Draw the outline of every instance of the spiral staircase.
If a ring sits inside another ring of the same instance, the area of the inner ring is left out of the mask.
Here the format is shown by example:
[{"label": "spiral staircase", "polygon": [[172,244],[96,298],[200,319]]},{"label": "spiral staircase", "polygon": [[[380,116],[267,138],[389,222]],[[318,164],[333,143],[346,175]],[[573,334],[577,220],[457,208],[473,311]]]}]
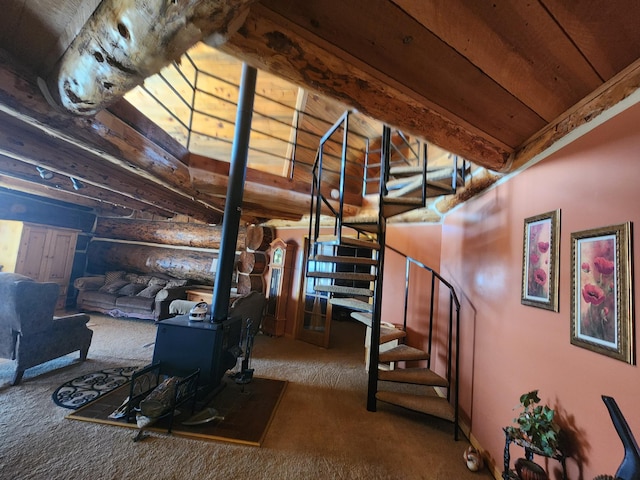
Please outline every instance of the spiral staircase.
[{"label": "spiral staircase", "polygon": [[[346,171],[350,112],[346,112],[322,138],[315,163],[309,230],[309,247],[305,275],[317,299],[323,299],[335,308],[350,312],[350,316],[367,326],[367,360],[368,377],[367,410],[376,412],[378,400],[451,421],[454,426],[454,438],[458,438],[458,336],[460,306],[453,287],[436,272],[415,259],[408,257],[385,242],[387,219],[395,215],[426,206],[427,199],[455,193],[457,187],[464,184],[468,165],[452,156],[451,166],[428,166],[426,145],[420,142],[412,143],[400,132],[395,132],[384,126],[378,152],[366,151],[363,193],[368,194],[377,185],[378,215],[351,217],[343,216],[343,194]],[[411,268],[418,268],[430,276],[430,290],[421,295],[423,301],[429,302],[429,332],[421,332],[428,340],[427,345],[412,346],[407,343],[407,303]],[[385,254],[389,252],[403,256],[406,261],[404,318],[381,319]],[[328,199],[323,193],[323,166],[326,148],[337,137],[342,138],[341,149],[342,154],[339,198]],[[333,233],[326,236],[327,210],[333,227]],[[436,339],[436,331],[446,330],[446,342]]]}]

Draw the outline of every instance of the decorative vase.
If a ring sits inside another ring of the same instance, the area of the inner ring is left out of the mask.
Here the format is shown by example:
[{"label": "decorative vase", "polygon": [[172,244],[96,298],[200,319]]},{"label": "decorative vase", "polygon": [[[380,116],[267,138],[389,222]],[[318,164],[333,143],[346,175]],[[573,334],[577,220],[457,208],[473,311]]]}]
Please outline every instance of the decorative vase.
[{"label": "decorative vase", "polygon": [[522,480],[548,480],[548,476],[544,469],[539,465],[532,461],[528,460],[524,458],[519,458],[515,464],[515,468],[519,478]]}]

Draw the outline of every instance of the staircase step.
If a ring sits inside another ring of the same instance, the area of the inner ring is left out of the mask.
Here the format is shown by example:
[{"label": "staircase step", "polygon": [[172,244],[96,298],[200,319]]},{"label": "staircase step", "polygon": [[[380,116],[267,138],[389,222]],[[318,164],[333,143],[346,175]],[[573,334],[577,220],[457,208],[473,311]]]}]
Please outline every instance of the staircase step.
[{"label": "staircase step", "polygon": [[434,386],[447,387],[450,385],[447,379],[426,368],[410,368],[398,369],[392,370],[380,370],[378,373],[378,379],[384,381],[405,383]]},{"label": "staircase step", "polygon": [[380,246],[378,242],[372,239],[366,239],[347,236],[341,236],[341,242],[338,242],[338,237],[331,235],[322,235],[317,237],[316,243],[320,243],[330,245],[354,246],[379,250]]},{"label": "staircase step", "polygon": [[343,220],[343,225],[350,227],[359,231],[371,233],[378,233],[378,224],[379,220],[377,216],[365,216],[359,217],[345,217]]},{"label": "staircase step", "polygon": [[409,205],[418,206],[422,206],[422,198],[418,197],[402,197],[404,198],[390,197],[386,196],[383,201],[387,204]]},{"label": "staircase step", "polygon": [[412,182],[417,180],[422,181],[422,175],[421,173],[418,175],[414,175],[407,177],[397,178],[388,180],[386,185],[388,190],[395,190],[401,188],[406,185]]},{"label": "staircase step", "polygon": [[322,292],[326,292],[360,296],[372,297],[374,293],[373,290],[364,288],[348,287],[336,285],[316,285],[314,288],[315,291]]},{"label": "staircase step", "polygon": [[434,396],[420,395],[383,391],[379,391],[375,394],[377,399],[385,402],[444,419],[451,422],[455,421],[455,412],[453,407],[446,398]]},{"label": "staircase step", "polygon": [[[409,203],[396,204],[392,203],[390,204],[385,201],[385,203],[383,206],[383,217],[387,218],[413,210],[418,208],[422,208],[422,202],[418,203],[419,204]],[[397,200],[396,198],[392,200]]]},{"label": "staircase step", "polygon": [[318,278],[326,278],[343,280],[362,281],[371,281],[375,280],[376,276],[371,274],[364,273],[346,272],[329,272],[316,271],[312,272],[307,272],[307,277]]},{"label": "staircase step", "polygon": [[316,262],[337,263],[344,263],[358,265],[377,265],[377,260],[375,259],[363,257],[343,256],[318,255],[309,259]]},{"label": "staircase step", "polygon": [[403,187],[399,189],[390,191],[385,198],[387,199],[392,198],[400,198],[409,193],[417,190],[421,188],[423,180],[421,176],[414,180]]},{"label": "staircase step", "polygon": [[400,166],[392,166],[389,170],[389,176],[398,176],[405,175],[405,176],[423,174],[423,168],[421,165],[417,166],[413,165],[404,165]]},{"label": "staircase step", "polygon": [[380,339],[379,343],[381,344],[407,337],[406,336],[406,332],[401,329],[393,327],[388,327],[384,325],[381,325],[380,334]]},{"label": "staircase step", "polygon": [[352,309],[357,310],[368,312],[373,312],[373,304],[350,298],[331,298],[330,301],[331,305],[340,306]]},{"label": "staircase step", "polygon": [[380,354],[379,361],[385,363],[402,361],[429,360],[429,354],[416,348],[402,344]]},{"label": "staircase step", "polygon": [[369,327],[371,327],[372,323],[372,317],[371,313],[357,312],[351,312],[351,317]]}]

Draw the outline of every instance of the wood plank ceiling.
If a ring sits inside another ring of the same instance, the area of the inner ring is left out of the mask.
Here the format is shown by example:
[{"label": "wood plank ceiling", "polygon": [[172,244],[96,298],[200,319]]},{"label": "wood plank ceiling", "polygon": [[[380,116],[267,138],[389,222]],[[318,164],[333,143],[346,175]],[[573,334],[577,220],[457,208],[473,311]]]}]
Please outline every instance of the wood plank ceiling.
[{"label": "wood plank ceiling", "polygon": [[[635,0],[537,0],[533,1],[403,0],[307,0],[249,0],[249,13],[239,29],[219,49],[266,72],[306,89],[310,111],[341,109],[344,105],[417,136],[499,173],[513,171],[576,128],[633,94],[640,85],[640,3]],[[140,210],[162,216],[187,215],[209,223],[219,221],[224,202],[226,168],[198,152],[191,153],[139,115],[124,101],[89,117],[77,117],[49,108],[36,85],[36,76],[48,80],[63,54],[101,2],[94,0],[4,0],[0,30],[0,186],[73,201],[107,214]],[[307,212],[306,196],[309,188],[302,179],[290,179],[253,169],[248,173],[243,208],[245,219],[298,218]],[[43,165],[55,173],[55,183],[45,184],[34,172],[33,165]],[[76,177],[87,187],[76,192],[63,178]],[[180,8],[215,0],[179,0]],[[359,207],[358,199],[351,199],[352,214]],[[297,91],[287,102],[300,103]],[[320,100],[331,97],[332,104]]]}]

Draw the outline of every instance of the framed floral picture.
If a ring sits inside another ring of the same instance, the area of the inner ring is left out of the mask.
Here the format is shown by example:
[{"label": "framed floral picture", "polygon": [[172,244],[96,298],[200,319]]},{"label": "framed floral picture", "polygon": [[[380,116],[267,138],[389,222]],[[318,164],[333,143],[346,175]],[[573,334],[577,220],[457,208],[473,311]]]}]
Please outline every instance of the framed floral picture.
[{"label": "framed floral picture", "polygon": [[527,218],[524,222],[524,236],[523,259],[522,289],[521,304],[533,306],[558,312],[558,276],[559,254],[560,210],[557,210]]},{"label": "framed floral picture", "polygon": [[631,223],[624,224],[571,233],[572,278],[571,343],[631,364],[635,364],[633,316],[631,237]]}]

